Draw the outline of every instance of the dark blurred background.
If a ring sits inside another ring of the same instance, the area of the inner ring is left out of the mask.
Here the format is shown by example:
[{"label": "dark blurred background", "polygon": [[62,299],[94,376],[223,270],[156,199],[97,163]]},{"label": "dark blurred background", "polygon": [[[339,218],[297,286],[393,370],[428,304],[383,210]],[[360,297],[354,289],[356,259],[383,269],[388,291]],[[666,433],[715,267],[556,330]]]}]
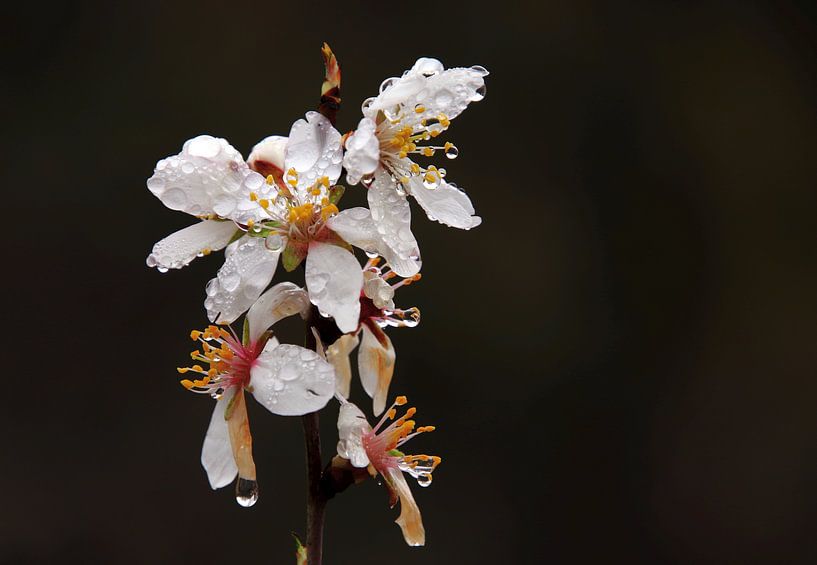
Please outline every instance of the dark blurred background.
[{"label": "dark blurred background", "polygon": [[[817,442],[815,194],[817,131],[814,3],[808,2],[674,2],[410,3],[202,2],[85,2],[5,4],[2,9],[2,179],[5,241],[4,447],[0,469],[0,563],[293,563],[290,529],[304,533],[304,466],[300,420],[272,416],[249,403],[262,498],[251,510],[238,507],[229,488],[212,493],[198,459],[212,404],[181,389],[174,368],[187,360],[189,329],[204,325],[203,286],[221,264],[221,253],[164,276],[143,263],[154,242],[192,220],[165,208],[144,187],[155,163],[201,132],[225,137],[246,156],[254,143],[270,133],[286,134],[291,123],[316,105],[322,77],[320,44],[329,41],[343,66],[342,132],[356,126],[361,101],[420,56],[436,56],[449,66],[483,65],[490,70],[487,98],[457,119],[449,132],[462,154],[447,166],[450,178],[468,190],[485,224],[467,234],[429,222],[415,209],[415,232],[424,251],[424,280],[398,293],[399,305],[421,307],[424,322],[416,329],[390,331],[399,355],[392,392],[406,394],[419,408],[419,421],[439,428],[411,446],[445,458],[430,489],[414,488],[428,532],[426,549],[406,548],[383,489],[371,481],[340,496],[328,508],[326,563],[809,563],[817,557]],[[325,459],[335,450],[334,408],[323,416]],[[300,340],[296,324],[283,327],[284,339]],[[347,204],[363,200],[360,187],[349,194]]]}]

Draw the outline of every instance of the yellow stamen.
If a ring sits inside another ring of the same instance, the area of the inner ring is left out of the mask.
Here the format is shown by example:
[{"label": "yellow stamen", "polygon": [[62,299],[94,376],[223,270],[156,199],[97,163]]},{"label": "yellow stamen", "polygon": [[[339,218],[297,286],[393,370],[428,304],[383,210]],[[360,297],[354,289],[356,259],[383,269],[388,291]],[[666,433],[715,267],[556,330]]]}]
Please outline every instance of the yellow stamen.
[{"label": "yellow stamen", "polygon": [[273,185],[274,183],[274,178],[271,174],[267,176],[265,180],[268,185]]},{"label": "yellow stamen", "polygon": [[395,405],[400,406],[401,406],[407,403],[407,397],[405,396],[398,396],[395,400]]}]

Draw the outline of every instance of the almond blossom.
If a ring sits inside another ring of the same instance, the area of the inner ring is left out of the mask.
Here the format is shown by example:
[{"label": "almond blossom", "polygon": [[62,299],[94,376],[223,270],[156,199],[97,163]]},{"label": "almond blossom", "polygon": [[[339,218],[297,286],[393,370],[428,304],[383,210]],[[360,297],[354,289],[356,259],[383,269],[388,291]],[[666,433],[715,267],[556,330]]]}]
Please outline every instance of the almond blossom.
[{"label": "almond blossom", "polygon": [[394,298],[395,290],[420,279],[420,273],[393,283],[387,282],[398,275],[386,264],[380,267],[380,258],[371,258],[363,269],[363,284],[360,293],[361,310],[359,328],[356,332],[344,335],[327,349],[326,359],[335,366],[337,390],[341,396],[348,397],[350,392],[351,370],[349,355],[359,344],[358,359],[358,370],[364,390],[373,400],[373,413],[378,416],[383,412],[395,365],[396,354],[393,344],[382,328],[389,327],[416,327],[420,320],[420,310],[415,307],[404,310],[395,307]]},{"label": "almond blossom", "polygon": [[382,476],[389,491],[391,508],[400,501],[401,511],[396,521],[401,528],[406,543],[413,546],[425,545],[425,533],[420,512],[403,473],[407,473],[416,479],[421,486],[429,486],[432,481],[432,474],[441,461],[441,457],[428,455],[407,455],[398,449],[409,440],[422,433],[434,431],[434,426],[416,427],[415,421],[411,419],[417,411],[411,407],[398,419],[396,408],[407,403],[406,396],[398,396],[394,403],[376,425],[372,428],[364,415],[357,406],[341,398],[341,405],[338,418],[338,429],[339,439],[337,447],[338,455],[358,468],[368,468],[370,474]]},{"label": "almond blossom", "polygon": [[[414,156],[431,157],[441,151],[450,159],[457,158],[459,151],[452,142],[434,145],[434,140],[450,126],[450,122],[472,102],[483,100],[485,93],[484,77],[489,73],[482,67],[444,69],[440,61],[430,58],[421,58],[400,77],[387,79],[381,84],[379,96],[367,99],[362,106],[363,116],[356,131],[347,139],[344,166],[347,171],[347,180],[351,185],[361,181],[366,185],[376,182],[388,182],[392,190],[401,196],[408,194],[413,196],[431,219],[452,227],[470,229],[481,224],[467,195],[453,184],[447,182],[445,170],[434,165],[424,167],[412,160]],[[368,194],[370,208],[374,217],[376,208],[382,206],[385,191],[381,189]],[[382,172],[387,175],[388,181],[382,180]]]},{"label": "almond blossom", "polygon": [[214,325],[190,333],[201,349],[191,352],[191,359],[207,366],[196,364],[190,367],[179,368],[179,372],[199,374],[194,380],[184,379],[180,383],[190,391],[210,395],[216,402],[204,442],[201,459],[212,488],[217,489],[230,484],[238,474],[235,499],[243,506],[253,506],[258,496],[255,465],[252,455],[252,440],[246,408],[244,390],[248,391],[273,414],[292,416],[313,412],[323,407],[333,395],[335,388],[334,369],[314,351],[296,345],[282,344],[266,330],[282,318],[298,313],[305,314],[309,307],[308,294],[294,284],[284,281],[274,286],[260,297],[246,313],[245,334],[241,339],[230,330]]}]

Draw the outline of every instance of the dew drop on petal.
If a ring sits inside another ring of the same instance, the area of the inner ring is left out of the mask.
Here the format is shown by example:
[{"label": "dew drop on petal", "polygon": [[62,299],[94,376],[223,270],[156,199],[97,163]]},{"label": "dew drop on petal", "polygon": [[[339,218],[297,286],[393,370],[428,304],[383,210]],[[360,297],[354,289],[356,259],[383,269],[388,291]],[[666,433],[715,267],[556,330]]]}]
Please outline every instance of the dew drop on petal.
[{"label": "dew drop on petal", "polygon": [[[150,190],[154,192],[163,190],[165,187],[165,183],[164,179],[156,176],[154,176],[147,180],[147,186]],[[156,169],[159,169],[158,164]]]},{"label": "dew drop on petal", "polygon": [[384,92],[384,91],[392,86],[398,79],[394,77],[392,77],[384,80],[381,84],[379,90],[380,93]]},{"label": "dew drop on petal", "polygon": [[283,237],[277,234],[273,234],[266,237],[265,245],[268,250],[275,252],[280,251],[283,246]]},{"label": "dew drop on petal", "polygon": [[185,162],[182,166],[182,172],[186,174],[192,174],[195,169],[194,165],[193,164],[189,162]]},{"label": "dew drop on petal", "polygon": [[485,97],[487,89],[486,88],[485,84],[482,84],[481,86],[477,88],[474,94],[471,98],[471,101],[480,101]]},{"label": "dew drop on petal", "polygon": [[475,66],[470,67],[470,69],[478,74],[483,77],[488,75],[489,71],[482,66],[478,65],[473,65]]},{"label": "dew drop on petal", "polygon": [[224,290],[228,292],[232,292],[236,290],[240,284],[241,278],[238,273],[229,273],[219,278],[221,285]]},{"label": "dew drop on petal", "polygon": [[251,507],[257,502],[259,494],[259,490],[257,481],[239,477],[236,486],[236,502],[243,507]]},{"label": "dew drop on petal", "polygon": [[257,190],[261,188],[264,183],[263,177],[259,174],[250,174],[244,181],[245,187],[249,190]]},{"label": "dew drop on petal", "polygon": [[212,158],[219,154],[221,149],[219,141],[214,137],[206,135],[202,135],[190,141],[186,151],[191,155],[206,158]]},{"label": "dew drop on petal", "polygon": [[459,155],[459,151],[457,147],[451,143],[445,151],[445,156],[449,159],[455,159]]},{"label": "dew drop on petal", "polygon": [[370,97],[363,101],[362,105],[361,106],[361,110],[365,112],[371,105],[374,101],[375,99],[374,97]]}]

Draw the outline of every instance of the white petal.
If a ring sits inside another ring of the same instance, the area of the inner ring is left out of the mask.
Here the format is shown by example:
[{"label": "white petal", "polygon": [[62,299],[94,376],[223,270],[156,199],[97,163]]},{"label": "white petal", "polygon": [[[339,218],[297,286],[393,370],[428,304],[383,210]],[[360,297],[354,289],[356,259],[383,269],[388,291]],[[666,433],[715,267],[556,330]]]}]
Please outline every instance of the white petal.
[{"label": "white petal", "polygon": [[331,124],[328,119],[316,112],[308,112],[305,119],[298,120],[292,126],[286,148],[285,163],[285,174],[293,167],[298,173],[298,190],[304,190],[314,185],[321,176],[328,176],[331,185],[340,177],[342,157],[341,135]]},{"label": "white petal", "polygon": [[334,369],[315,352],[296,345],[282,344],[272,348],[266,347],[260,355],[251,371],[250,387],[256,400],[274,414],[283,415],[301,415],[319,410],[332,398],[335,390]]},{"label": "white petal", "polygon": [[254,342],[268,329],[281,319],[299,313],[303,316],[310,306],[308,295],[303,289],[291,282],[282,282],[275,285],[262,295],[258,299],[249,309],[246,315],[246,319],[249,326],[249,339]]},{"label": "white petal", "polygon": [[264,190],[264,178],[250,169],[241,156],[226,140],[206,135],[201,135],[186,142],[180,154],[160,160],[157,164],[153,175],[147,182],[148,189],[168,207],[194,215],[213,214],[245,223],[249,218],[260,219],[267,216],[257,204],[247,211],[250,191]]},{"label": "white petal", "polygon": [[400,514],[395,521],[400,527],[403,533],[406,543],[411,546],[423,546],[425,543],[425,533],[421,515],[419,508],[414,499],[403,473],[399,469],[393,468],[385,470],[384,478],[392,492],[399,497],[401,510]]},{"label": "white petal", "polygon": [[393,180],[386,172],[379,170],[375,175],[375,179],[369,189],[367,194],[369,206],[376,230],[383,241],[394,253],[396,257],[405,260],[420,261],[420,252],[417,242],[411,230],[411,215],[409,203],[404,195],[399,194]]},{"label": "white petal", "polygon": [[361,382],[365,391],[373,400],[373,412],[376,416],[382,413],[385,407],[389,386],[393,376],[396,354],[392,344],[387,335],[378,327],[372,331],[367,324],[362,324],[362,338],[358,355],[358,366]]},{"label": "white petal", "polygon": [[326,349],[326,360],[333,366],[336,376],[336,392],[345,398],[348,398],[350,393],[350,386],[352,374],[350,361],[349,357],[351,353],[357,346],[359,342],[357,335],[351,334],[345,334],[339,338],[330,346]]},{"label": "white petal", "polygon": [[404,259],[385,242],[376,228],[370,212],[367,208],[356,207],[344,210],[328,220],[328,226],[350,244],[371,253],[376,252],[385,258],[391,268],[399,275],[403,277],[409,277],[419,272],[421,265],[418,249],[416,258],[412,255]]},{"label": "white petal", "polygon": [[348,184],[356,185],[362,177],[373,173],[377,167],[380,159],[380,148],[379,141],[375,133],[376,127],[374,120],[364,117],[353,134],[346,140],[346,151],[343,161],[343,166],[346,170],[346,177]]},{"label": "white petal", "polygon": [[305,279],[311,302],[322,312],[333,317],[339,329],[345,334],[357,330],[360,312],[360,294],[363,282],[362,269],[354,255],[345,249],[331,244],[313,242],[310,246],[306,261]]},{"label": "white petal", "polygon": [[148,266],[166,269],[178,269],[187,265],[198,256],[222,249],[228,244],[237,231],[236,225],[230,221],[219,221],[205,220],[176,232],[156,243],[146,261]]},{"label": "white petal", "polygon": [[475,210],[467,194],[453,185],[447,183],[443,180],[436,189],[427,189],[419,177],[413,177],[410,182],[410,193],[427,213],[428,217],[448,226],[468,230],[481,224],[481,217],[473,215]]},{"label": "white petal", "polygon": [[288,138],[281,136],[269,136],[254,146],[247,161],[249,166],[254,170],[265,170],[271,166],[283,172],[285,159],[285,154]]},{"label": "white petal", "polygon": [[265,246],[263,239],[245,235],[228,246],[225,252],[225,261],[216,278],[210,280],[206,288],[205,308],[211,322],[232,323],[256,301],[272,279],[277,265],[279,253],[268,250]]},{"label": "white petal", "polygon": [[201,455],[201,462],[207,474],[210,484],[213,489],[221,488],[231,483],[239,472],[234,459],[229,436],[228,425],[224,417],[225,410],[237,390],[232,386],[217,400],[205,438]]},{"label": "white petal", "polygon": [[362,434],[373,431],[365,416],[358,407],[348,401],[340,405],[337,425],[339,440],[337,446],[338,455],[350,461],[355,468],[366,468],[370,462],[362,443]]}]

